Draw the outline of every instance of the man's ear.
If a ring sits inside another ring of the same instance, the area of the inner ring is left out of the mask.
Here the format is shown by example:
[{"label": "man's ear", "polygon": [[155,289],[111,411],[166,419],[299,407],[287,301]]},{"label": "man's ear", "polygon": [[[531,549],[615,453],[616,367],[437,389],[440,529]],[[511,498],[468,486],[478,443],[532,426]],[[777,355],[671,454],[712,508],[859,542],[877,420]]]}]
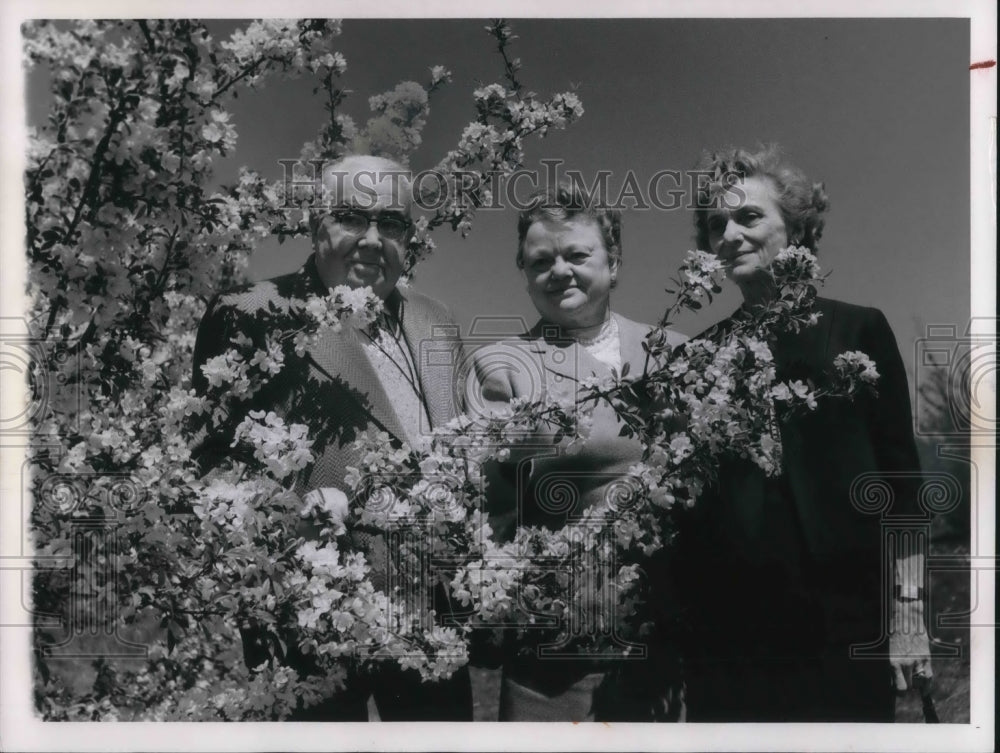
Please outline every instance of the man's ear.
[{"label": "man's ear", "polygon": [[310,234],[310,238],[313,244],[315,244],[317,235],[322,219],[321,214],[315,210],[310,210],[308,218],[308,225]]}]

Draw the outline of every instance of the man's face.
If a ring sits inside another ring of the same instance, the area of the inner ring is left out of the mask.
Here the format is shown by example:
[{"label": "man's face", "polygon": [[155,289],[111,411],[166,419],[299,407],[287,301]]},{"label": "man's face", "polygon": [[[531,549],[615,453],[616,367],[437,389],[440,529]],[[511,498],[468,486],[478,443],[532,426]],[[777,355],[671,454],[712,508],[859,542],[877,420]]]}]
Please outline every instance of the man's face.
[{"label": "man's face", "polygon": [[323,176],[326,188],[333,200],[331,210],[323,216],[314,229],[313,244],[320,276],[327,287],[347,285],[352,288],[371,287],[375,294],[384,299],[393,291],[403,271],[405,249],[411,233],[410,217],[411,199],[406,181],[382,161],[358,158],[352,160],[342,169],[336,169]]}]

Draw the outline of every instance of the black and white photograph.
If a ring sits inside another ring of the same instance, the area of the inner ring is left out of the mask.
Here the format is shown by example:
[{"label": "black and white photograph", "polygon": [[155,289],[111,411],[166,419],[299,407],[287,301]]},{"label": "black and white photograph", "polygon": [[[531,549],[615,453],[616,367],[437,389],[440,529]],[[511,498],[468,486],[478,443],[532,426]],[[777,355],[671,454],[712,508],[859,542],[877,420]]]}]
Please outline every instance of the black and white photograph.
[{"label": "black and white photograph", "polygon": [[0,747],[12,750],[993,750],[995,685],[996,221],[996,7],[990,3],[786,3],[458,4],[190,3],[45,3],[3,7],[0,401]]}]

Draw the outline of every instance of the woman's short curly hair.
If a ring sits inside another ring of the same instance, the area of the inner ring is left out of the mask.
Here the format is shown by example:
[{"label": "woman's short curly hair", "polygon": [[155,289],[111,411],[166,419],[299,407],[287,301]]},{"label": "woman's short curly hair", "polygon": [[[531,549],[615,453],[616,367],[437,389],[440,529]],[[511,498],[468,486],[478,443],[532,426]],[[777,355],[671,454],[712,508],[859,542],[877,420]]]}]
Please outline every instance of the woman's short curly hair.
[{"label": "woman's short curly hair", "polygon": [[520,212],[518,224],[518,245],[516,261],[518,267],[523,268],[523,254],[525,237],[531,225],[539,221],[552,221],[565,222],[582,218],[589,219],[597,225],[609,257],[621,262],[621,215],[620,211],[598,205],[583,189],[576,181],[561,181],[557,186],[539,190],[532,194],[525,208]]},{"label": "woman's short curly hair", "polygon": [[709,212],[719,195],[732,185],[737,178],[768,177],[778,189],[778,200],[790,241],[816,252],[824,225],[823,213],[829,208],[829,201],[822,182],[812,183],[800,169],[786,161],[777,145],[766,145],[754,151],[738,148],[729,148],[704,154],[698,168],[699,180],[695,200],[695,219],[697,248],[710,251],[708,221]]}]

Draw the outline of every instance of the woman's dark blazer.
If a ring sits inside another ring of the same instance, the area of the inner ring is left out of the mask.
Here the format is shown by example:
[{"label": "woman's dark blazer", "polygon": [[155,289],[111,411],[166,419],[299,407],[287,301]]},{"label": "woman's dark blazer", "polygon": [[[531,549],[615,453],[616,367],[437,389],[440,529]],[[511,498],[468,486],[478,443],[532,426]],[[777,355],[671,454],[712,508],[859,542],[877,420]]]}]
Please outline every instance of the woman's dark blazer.
[{"label": "woman's dark blazer", "polygon": [[[816,410],[789,418],[781,424],[783,466],[795,516],[801,557],[823,605],[826,640],[837,643],[879,639],[881,608],[891,594],[892,553],[884,551],[884,533],[895,520],[915,514],[920,483],[919,461],[913,432],[909,389],[904,364],[888,321],[879,310],[821,298],[814,305],[820,316],[819,323],[796,334],[785,333],[772,345],[779,379],[822,382],[824,375],[832,371],[834,358],[845,351],[862,351],[875,361],[878,372],[877,393],[855,398],[822,398]],[[681,541],[691,578],[687,580],[696,599],[724,601],[729,597],[721,591],[731,579],[733,568],[755,556],[750,542],[767,541],[767,532],[759,529],[768,518],[762,507],[767,501],[762,473],[747,463],[723,463],[717,491],[697,504]],[[714,332],[725,331],[725,322]]]}]

